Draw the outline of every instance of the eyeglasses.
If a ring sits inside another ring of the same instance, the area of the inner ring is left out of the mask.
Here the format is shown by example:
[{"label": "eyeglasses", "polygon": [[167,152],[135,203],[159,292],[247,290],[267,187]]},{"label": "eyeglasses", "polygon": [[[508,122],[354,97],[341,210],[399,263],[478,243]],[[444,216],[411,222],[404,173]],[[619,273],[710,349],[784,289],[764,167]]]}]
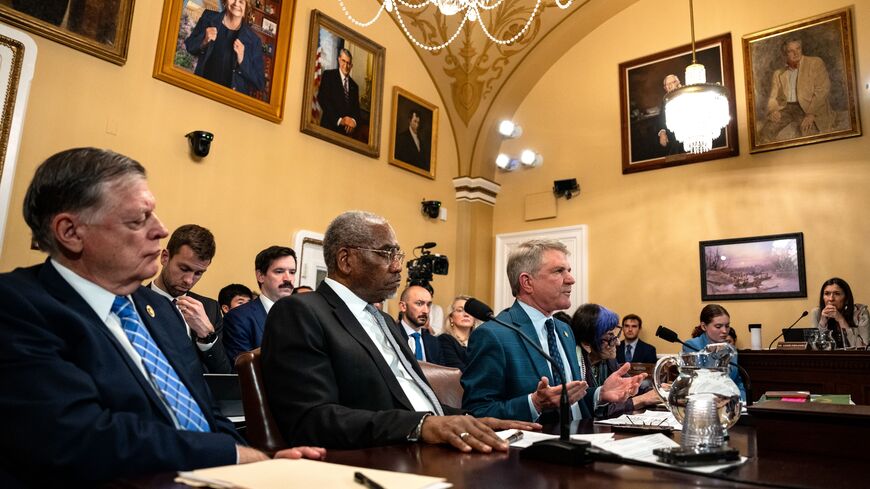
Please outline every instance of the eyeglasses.
[{"label": "eyeglasses", "polygon": [[405,253],[398,248],[394,248],[389,250],[374,249],[352,246],[348,248],[350,248],[375,253],[389,260],[390,263],[394,263],[402,264],[406,255]]},{"label": "eyeglasses", "polygon": [[622,333],[622,328],[620,327],[615,329],[615,331],[611,335],[602,337],[602,342],[606,342],[611,345],[616,344],[619,342],[620,337]]}]

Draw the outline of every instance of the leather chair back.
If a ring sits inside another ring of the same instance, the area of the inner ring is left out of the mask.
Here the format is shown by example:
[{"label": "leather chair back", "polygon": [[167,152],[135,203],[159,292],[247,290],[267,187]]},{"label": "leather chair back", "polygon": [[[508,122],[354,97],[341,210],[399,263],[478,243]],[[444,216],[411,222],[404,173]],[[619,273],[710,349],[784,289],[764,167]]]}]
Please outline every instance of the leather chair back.
[{"label": "leather chair back", "polygon": [[241,394],[246,421],[246,436],[251,446],[270,454],[287,447],[285,442],[271,413],[265,394],[260,364],[261,350],[258,348],[252,351],[244,352],[236,357],[235,366],[241,386]]},{"label": "leather chair back", "polygon": [[461,408],[463,393],[463,389],[460,383],[462,372],[456,368],[447,367],[426,362],[420,360],[419,364],[426,378],[438,399],[442,404],[456,408]]}]

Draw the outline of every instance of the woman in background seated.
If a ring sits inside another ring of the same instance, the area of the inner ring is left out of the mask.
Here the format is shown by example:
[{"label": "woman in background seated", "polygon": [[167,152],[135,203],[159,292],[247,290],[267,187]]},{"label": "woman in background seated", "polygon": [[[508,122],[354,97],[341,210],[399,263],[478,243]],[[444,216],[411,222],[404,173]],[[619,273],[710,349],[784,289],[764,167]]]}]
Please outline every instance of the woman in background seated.
[{"label": "woman in background seated", "polygon": [[870,338],[870,316],[867,305],[855,304],[851,289],[847,282],[840,278],[834,277],[824,282],[821,288],[819,300],[819,306],[812,311],[814,324],[822,331],[830,330],[838,348],[847,347],[866,346]]},{"label": "woman in background seated", "polygon": [[464,371],[467,361],[467,353],[466,349],[469,337],[477,321],[463,310],[468,296],[460,295],[454,299],[449,311],[443,333],[438,336],[442,355],[443,365]]},{"label": "woman in background seated", "polygon": [[727,336],[726,337],[726,342],[727,342],[736,349],[736,345],[737,335],[735,330],[733,327],[729,327],[729,331]]},{"label": "woman in background seated", "polygon": [[597,419],[611,418],[659,403],[660,399],[654,390],[642,387],[638,394],[621,403],[605,404],[594,408],[594,391],[604,383],[608,376],[618,369],[616,358],[616,352],[621,332],[619,325],[619,317],[613,312],[602,306],[595,304],[584,304],[577,309],[572,318],[570,323],[576,339],[578,356],[581,360],[581,372],[585,372],[585,379],[588,385],[587,394],[584,400]]},{"label": "woman in background seated", "polygon": [[[702,309],[700,316],[701,323],[699,326],[704,334],[687,341],[682,350],[684,352],[690,352],[702,350],[709,344],[716,343],[726,343],[730,328],[730,315],[724,307],[716,304],[709,304]],[[738,370],[734,364],[729,367],[729,375],[739,389],[741,400],[746,401],[746,392],[742,379]],[[737,364],[737,355],[736,350],[731,358],[732,363]]]}]

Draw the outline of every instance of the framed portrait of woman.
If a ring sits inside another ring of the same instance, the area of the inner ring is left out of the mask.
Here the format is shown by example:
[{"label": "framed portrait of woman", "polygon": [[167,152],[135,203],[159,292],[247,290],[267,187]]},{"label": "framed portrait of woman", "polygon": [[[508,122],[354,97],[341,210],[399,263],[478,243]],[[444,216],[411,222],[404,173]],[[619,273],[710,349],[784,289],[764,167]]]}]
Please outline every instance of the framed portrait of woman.
[{"label": "framed portrait of woman", "polygon": [[295,0],[165,0],[153,74],[156,78],[271,121],[280,122],[283,118],[286,78],[295,4]]}]

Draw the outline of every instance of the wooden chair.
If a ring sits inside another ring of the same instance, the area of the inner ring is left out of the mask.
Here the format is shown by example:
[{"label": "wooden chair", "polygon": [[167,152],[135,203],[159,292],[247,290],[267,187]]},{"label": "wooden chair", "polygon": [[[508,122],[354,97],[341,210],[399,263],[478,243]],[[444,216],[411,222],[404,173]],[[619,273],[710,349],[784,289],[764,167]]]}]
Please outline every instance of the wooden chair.
[{"label": "wooden chair", "polygon": [[243,353],[236,358],[235,367],[238,373],[246,422],[246,435],[251,446],[270,454],[287,447],[271,413],[265,394],[260,364],[261,350],[257,349]]},{"label": "wooden chair", "polygon": [[462,403],[463,391],[460,381],[462,373],[460,369],[447,367],[426,362],[420,361],[419,363],[420,367],[438,399],[442,404],[456,408],[461,408]]}]

